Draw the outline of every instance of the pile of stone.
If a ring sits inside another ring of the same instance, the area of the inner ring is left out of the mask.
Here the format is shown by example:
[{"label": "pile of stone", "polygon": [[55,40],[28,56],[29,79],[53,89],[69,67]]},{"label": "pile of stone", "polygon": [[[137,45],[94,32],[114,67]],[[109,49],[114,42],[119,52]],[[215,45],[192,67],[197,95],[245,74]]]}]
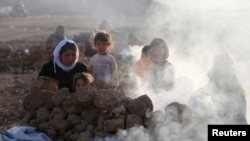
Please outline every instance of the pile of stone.
[{"label": "pile of stone", "polygon": [[149,111],[153,111],[153,105],[151,100],[146,94],[133,99],[119,93],[107,85],[99,82],[94,82],[85,86],[82,91],[74,93],[69,93],[68,88],[63,88],[58,90],[57,83],[59,82],[47,77],[41,77],[35,81],[31,89],[31,94],[26,97],[23,102],[23,106],[26,111],[22,119],[22,125],[30,125],[38,127],[43,132],[47,134],[52,140],[67,140],[71,141],[87,139],[91,140],[94,137],[104,138],[109,134],[115,134],[120,129],[127,129],[136,126],[143,126],[147,119],[145,115]]}]

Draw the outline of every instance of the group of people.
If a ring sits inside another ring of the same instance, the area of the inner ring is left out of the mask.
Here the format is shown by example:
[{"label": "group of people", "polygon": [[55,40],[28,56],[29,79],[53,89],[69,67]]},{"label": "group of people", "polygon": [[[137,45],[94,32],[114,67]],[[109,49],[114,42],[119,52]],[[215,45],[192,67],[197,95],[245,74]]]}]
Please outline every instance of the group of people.
[{"label": "group of people", "polygon": [[64,87],[68,88],[70,92],[76,91],[78,86],[78,82],[73,81],[79,78],[79,77],[84,78],[84,83],[82,86],[95,80],[102,80],[105,82],[114,86],[118,86],[118,72],[116,63],[115,58],[108,53],[108,51],[112,46],[111,38],[109,34],[105,31],[101,31],[95,34],[94,41],[94,47],[98,53],[95,54],[92,58],[89,66],[84,63],[79,61],[79,49],[77,44],[73,40],[67,39],[62,39],[56,46],[53,53],[53,58],[47,63],[43,66],[38,76],[45,76],[53,78],[59,82],[59,89]]},{"label": "group of people", "polygon": [[[102,81],[112,86],[116,87],[120,86],[120,82],[123,78],[119,77],[119,67],[117,64],[115,56],[111,53],[114,46],[111,34],[104,30],[99,30],[94,34],[92,46],[96,52],[90,59],[89,66],[85,63],[79,61],[79,49],[77,44],[73,40],[67,39],[64,35],[64,27],[60,25],[56,28],[55,34],[49,36],[47,43],[53,43],[53,45],[57,44],[54,49],[52,57],[53,57],[49,62],[44,65],[39,73],[39,76],[45,76],[50,77],[56,79],[59,83],[59,88],[67,87],[71,93],[77,90],[75,86],[76,82],[74,81],[74,77],[81,74],[85,77],[84,84],[90,83],[96,80]],[[142,48],[142,54],[140,60],[134,64],[134,66],[131,71],[139,78],[141,82],[149,80],[151,88],[168,90],[173,88],[174,80],[174,69],[173,65],[166,60],[169,56],[168,46],[164,40],[160,38],[155,38],[150,45],[147,45]],[[89,76],[93,76],[91,79]],[[88,73],[88,77],[86,75]]]},{"label": "group of people", "polygon": [[[59,83],[59,88],[67,87],[71,93],[82,89],[85,85],[94,81],[99,80],[117,88],[121,87],[126,83],[121,83],[123,78],[119,74],[119,66],[117,65],[116,58],[110,53],[114,47],[113,41],[110,33],[104,30],[99,30],[94,34],[92,46],[96,53],[90,57],[89,65],[79,61],[79,55],[84,55],[79,53],[79,49],[77,45],[73,40],[67,39],[62,34],[53,52],[53,58],[43,66],[38,76],[47,76],[56,79]],[[227,53],[218,55],[211,72],[209,72],[208,76],[210,80],[209,85],[204,87],[209,87],[204,89],[203,88],[194,95],[193,99],[199,108],[199,104],[204,105],[203,98],[208,96],[212,97],[213,103],[226,103],[221,106],[232,106],[231,110],[222,113],[221,108],[217,112],[218,117],[226,120],[231,113],[235,113],[235,114],[228,123],[247,123],[246,118],[246,100],[244,96],[244,91],[233,70],[233,62],[231,57]],[[130,70],[133,75],[139,78],[140,85],[152,90],[155,94],[171,90],[174,88],[175,80],[175,69],[173,64],[168,61],[169,55],[169,49],[167,43],[161,38],[156,38],[151,41],[149,45],[144,45],[141,49],[141,55],[140,59],[133,63],[132,69]],[[224,101],[226,94],[232,98],[236,97],[241,104],[238,104],[235,109],[231,104],[228,104],[229,98],[228,101]],[[202,110],[206,110],[209,112],[212,105],[206,105],[206,108],[201,106]],[[214,91],[216,88],[216,92],[210,90],[211,86]],[[59,30],[64,26],[58,26]],[[218,95],[214,95],[213,93],[219,93]],[[61,33],[63,31],[55,31]]]},{"label": "group of people", "polygon": [[134,73],[138,75],[143,82],[146,81],[150,81],[149,86],[154,92],[167,91],[171,90],[174,86],[175,74],[175,69],[173,65],[168,61],[169,55],[169,49],[167,44],[163,39],[159,38],[156,38],[151,41],[150,45],[147,45],[142,48],[141,53],[141,57],[135,64],[133,68]]}]

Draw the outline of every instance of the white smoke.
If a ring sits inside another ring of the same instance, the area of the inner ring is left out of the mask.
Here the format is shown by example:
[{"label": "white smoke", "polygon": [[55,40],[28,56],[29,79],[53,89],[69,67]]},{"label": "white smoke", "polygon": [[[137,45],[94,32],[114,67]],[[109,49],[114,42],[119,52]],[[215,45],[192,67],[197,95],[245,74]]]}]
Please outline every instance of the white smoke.
[{"label": "white smoke", "polygon": [[[147,93],[150,98],[152,99],[155,111],[163,111],[166,106],[173,101],[177,101],[181,103],[188,104],[192,92],[208,83],[207,73],[211,67],[211,63],[214,56],[220,52],[229,52],[235,59],[237,75],[248,95],[246,95],[248,104],[247,111],[247,118],[250,122],[250,97],[249,95],[250,91],[249,72],[248,68],[250,68],[249,55],[250,51],[249,44],[250,31],[249,16],[250,1],[246,0],[174,0],[154,0],[150,7],[146,7],[146,17],[145,21],[141,21],[137,26],[146,27],[148,43],[154,38],[159,37],[163,38],[167,43],[169,47],[170,53],[169,61],[175,66],[176,74],[176,85],[174,90],[156,95],[150,90],[143,88],[141,94]],[[62,1],[43,0],[38,2],[37,7],[32,14],[47,12],[46,14],[50,14],[57,10],[57,14],[70,14],[75,13],[87,16],[99,17],[100,21],[106,18],[112,25],[119,24],[130,24],[126,18],[131,15],[131,6],[133,6],[132,0],[124,6],[122,10],[117,7],[118,2],[110,4],[100,0],[95,0],[92,2],[86,0]],[[149,131],[145,128],[141,127],[135,127],[128,130],[122,130],[117,133],[117,138],[128,141],[137,140],[142,140],[149,141],[154,140],[151,135],[156,134],[159,140],[163,141],[172,140],[168,137],[173,134],[170,132],[173,128],[180,131],[179,124],[172,122],[166,124],[164,120],[164,124],[156,124],[153,131]],[[194,119],[197,120],[185,128],[188,131],[203,125],[202,119]],[[199,135],[203,140],[206,136],[206,127],[202,126]],[[140,56],[139,51],[134,48],[133,55]],[[117,140],[113,135],[104,140]],[[211,102],[208,97],[204,104],[208,104]],[[29,6],[30,0],[23,0],[27,2],[27,9]],[[123,9],[127,14],[120,13]],[[199,136],[198,138],[192,140],[199,140]],[[177,134],[177,137],[182,136]],[[62,8],[64,11],[60,11]],[[121,10],[118,12],[114,11]],[[27,10],[32,11],[32,9]]]},{"label": "white smoke", "polygon": [[[170,56],[169,61],[176,67],[176,85],[174,90],[168,92],[164,92],[154,95],[149,89],[143,89],[143,91],[149,95],[153,102],[154,110],[164,111],[165,106],[174,101],[186,104],[190,104],[189,102],[192,92],[206,85],[208,82],[207,72],[211,69],[212,65],[213,57],[221,52],[227,52],[233,56],[235,60],[236,69],[236,73],[247,95],[245,95],[247,102],[247,120],[250,121],[250,101],[249,90],[250,86],[248,69],[250,64],[248,56],[250,52],[248,38],[250,34],[250,25],[248,20],[250,3],[246,0],[219,0],[215,1],[201,0],[193,0],[189,1],[179,0],[174,1],[166,0],[155,0],[155,3],[150,6],[147,12],[146,24],[149,32],[148,36],[149,42],[154,38],[159,37],[163,38],[168,44],[170,51]],[[193,130],[195,127],[201,129],[200,137],[195,139],[195,136],[189,140],[195,140],[206,139],[206,122],[205,124],[201,118],[195,122],[190,124],[188,129]],[[168,127],[163,124],[162,123],[157,133],[159,138],[154,140],[169,140]],[[149,134],[155,134],[152,132],[146,132],[141,129],[136,131],[142,133],[136,137],[139,137],[143,134],[143,139],[147,140],[151,138],[144,139]],[[203,101],[203,105],[207,106],[212,104],[212,100],[208,97]],[[203,107],[195,109],[195,108],[191,110],[202,110]],[[215,109],[222,105],[215,105],[214,109]],[[128,129],[126,136],[130,135]],[[213,114],[212,110],[209,114]],[[177,128],[179,126],[173,126]],[[199,113],[199,111],[194,112]]]},{"label": "white smoke", "polygon": [[[250,83],[244,79],[249,77],[247,70],[250,64],[247,57],[250,52],[248,47],[249,43],[248,36],[249,38],[249,23],[247,18],[249,12],[247,8],[250,6],[250,2],[243,0],[238,1],[236,0],[220,0],[216,1],[200,0],[193,0],[189,1],[179,0],[175,1],[163,0],[155,0],[156,3],[149,8],[147,22],[151,30],[153,31],[150,37],[152,39],[156,37],[162,37],[168,43],[170,50],[170,56],[169,60],[175,65],[177,78],[187,77],[193,81],[193,89],[197,89],[205,85],[208,81],[206,74],[211,67],[211,63],[214,56],[220,52],[229,52],[235,58],[236,64],[237,74],[246,92],[249,93]],[[248,95],[246,95],[248,102],[250,101]],[[248,114],[248,121],[250,121],[250,117]],[[247,109],[250,109],[249,105]]]}]

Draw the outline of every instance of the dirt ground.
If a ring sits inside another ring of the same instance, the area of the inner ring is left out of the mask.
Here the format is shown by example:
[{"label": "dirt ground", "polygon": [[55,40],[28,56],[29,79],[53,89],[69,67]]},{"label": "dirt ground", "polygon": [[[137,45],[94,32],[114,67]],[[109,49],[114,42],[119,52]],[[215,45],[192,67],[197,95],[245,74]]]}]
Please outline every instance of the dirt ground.
[{"label": "dirt ground", "polygon": [[[57,25],[62,24],[65,26],[65,36],[71,37],[76,34],[80,32],[87,32],[93,27],[87,25],[96,26],[98,22],[95,23],[94,20],[84,18],[74,17],[55,17],[39,16],[37,17],[29,17],[5,19],[0,19],[0,42],[7,43],[12,42],[16,42],[16,44],[13,44],[13,49],[19,49],[17,48],[28,46],[32,44],[41,44],[45,41],[49,34],[53,33],[54,29]],[[22,100],[25,95],[30,93],[30,88],[33,81],[37,76],[39,70],[35,70],[30,72],[22,73],[18,73],[4,72],[0,73],[0,131],[3,131],[17,125],[19,120],[22,115],[23,108],[22,107]],[[21,44],[25,41],[25,45]],[[90,24],[90,21],[94,23]]]},{"label": "dirt ground", "polygon": [[[14,49],[24,48],[28,45],[35,44],[43,44],[47,37],[52,33],[57,25],[62,24],[65,26],[65,34],[68,38],[72,38],[73,36],[82,32],[88,32],[98,27],[101,21],[90,17],[88,18],[84,17],[50,16],[32,16],[34,17],[11,18],[0,19],[0,42],[7,43],[12,42]],[[3,131],[10,128],[10,127],[17,126],[23,111],[22,104],[22,100],[25,95],[30,93],[30,88],[33,81],[37,76],[39,70],[29,71],[30,72],[22,73],[0,72],[0,131]],[[130,19],[128,20],[138,23],[138,20]]]},{"label": "dirt ground", "polygon": [[[52,16],[44,15],[42,16],[32,16],[12,18],[0,18],[0,43],[5,43],[10,44],[14,51],[21,50],[32,47],[43,47],[44,43],[49,35],[54,32],[57,25],[63,25],[65,28],[65,34],[67,38],[72,39],[76,35],[92,31],[98,27],[102,20],[91,17],[71,16]],[[22,100],[24,96],[30,93],[30,88],[33,81],[38,76],[39,69],[36,70],[28,71],[24,73],[19,71],[12,72],[0,72],[0,131],[3,131],[10,128],[10,127],[17,126],[23,111],[22,104]],[[126,19],[132,22],[126,25],[127,26],[133,27],[135,23],[139,23],[140,19],[133,19]],[[120,24],[114,24],[117,26],[112,28],[123,27],[124,25]],[[125,21],[120,23],[126,23]]]},{"label": "dirt ground", "polygon": [[11,127],[18,125],[18,122],[22,115],[23,110],[22,105],[22,100],[25,95],[30,93],[30,88],[31,84],[36,77],[37,75],[36,71],[35,73],[21,74],[0,73],[0,104],[1,102],[0,110],[0,131],[5,130]]}]

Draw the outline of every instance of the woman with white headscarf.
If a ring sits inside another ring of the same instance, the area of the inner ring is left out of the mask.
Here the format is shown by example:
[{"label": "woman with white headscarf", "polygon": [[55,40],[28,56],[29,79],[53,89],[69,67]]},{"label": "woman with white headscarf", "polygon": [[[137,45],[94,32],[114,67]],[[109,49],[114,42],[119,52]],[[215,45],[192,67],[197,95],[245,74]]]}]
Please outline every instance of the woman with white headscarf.
[{"label": "woman with white headscarf", "polygon": [[54,59],[45,64],[44,65],[40,72],[38,76],[45,76],[50,77],[57,80],[59,83],[59,89],[65,87],[69,88],[69,92],[73,92],[73,90],[72,86],[74,74],[83,72],[87,72],[87,66],[84,64],[78,61],[79,55],[79,50],[77,45],[74,41],[66,39],[61,41],[60,41],[54,50]]}]

